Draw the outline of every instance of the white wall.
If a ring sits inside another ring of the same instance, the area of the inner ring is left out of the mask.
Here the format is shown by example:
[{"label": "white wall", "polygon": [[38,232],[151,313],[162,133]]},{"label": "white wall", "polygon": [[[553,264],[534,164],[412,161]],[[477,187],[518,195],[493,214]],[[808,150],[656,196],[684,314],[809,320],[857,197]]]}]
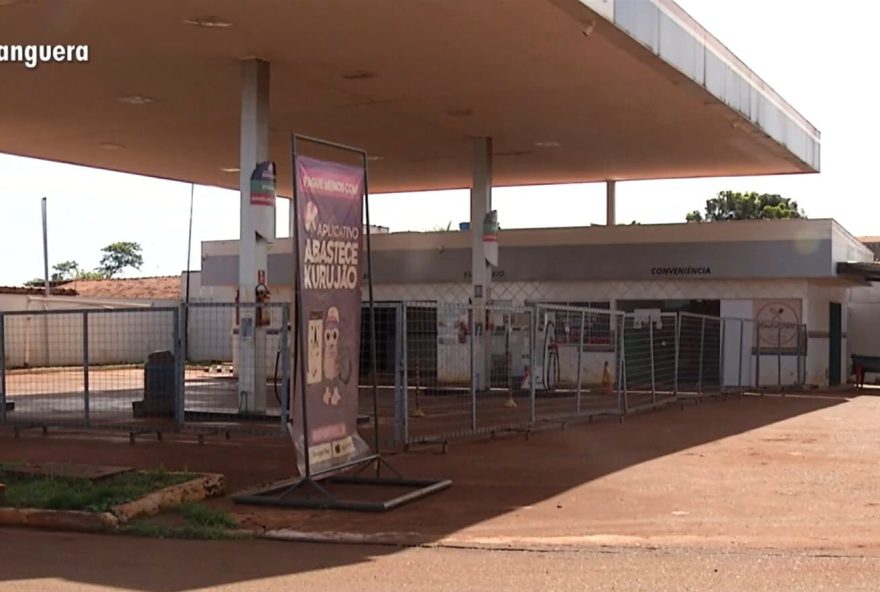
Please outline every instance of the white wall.
[{"label": "white wall", "polygon": [[[89,363],[95,365],[126,363],[143,363],[152,351],[168,349],[173,351],[173,339],[174,317],[172,312],[151,310],[163,306],[176,306],[177,302],[108,300],[77,297],[43,297],[23,295],[0,295],[0,310],[9,313],[4,316],[4,355],[7,368],[81,365],[83,361],[83,344],[84,324],[82,310],[88,308]],[[34,314],[11,314],[29,311]],[[56,311],[50,314],[45,311]]]},{"label": "white wall", "polygon": [[[191,272],[189,302],[234,302],[236,288],[231,286],[203,286],[201,282],[201,272],[197,271]],[[181,274],[181,300],[185,300],[187,279],[185,272]],[[288,300],[289,298],[289,289],[286,289]]]},{"label": "white wall", "polygon": [[[847,361],[854,354],[874,356],[880,356],[880,284],[875,284],[870,287],[858,287],[850,289],[850,297],[848,309],[848,318]],[[870,374],[865,379],[869,381],[880,379],[880,374]]]},{"label": "white wall", "polygon": [[806,383],[812,385],[827,386],[829,382],[829,358],[830,302],[839,302],[842,307],[842,331],[843,337],[841,347],[841,373],[842,382],[846,382],[850,375],[850,365],[847,357],[848,313],[848,288],[835,286],[809,285],[808,290],[808,295],[805,308],[805,316],[809,335],[807,364],[806,369]]},{"label": "white wall", "polygon": [[720,302],[720,315],[724,319],[722,329],[724,337],[723,349],[724,355],[723,367],[724,371],[723,383],[724,387],[748,386],[753,384],[752,351],[755,336],[754,325],[751,321],[753,314],[753,299],[727,299]]},{"label": "white wall", "polygon": [[[795,355],[788,355],[762,354],[759,361],[756,356],[752,356],[754,367],[752,371],[753,376],[758,373],[759,382],[755,385],[761,387],[788,386],[797,384],[799,373],[798,363],[800,359]],[[800,360],[801,365],[807,362]]]}]

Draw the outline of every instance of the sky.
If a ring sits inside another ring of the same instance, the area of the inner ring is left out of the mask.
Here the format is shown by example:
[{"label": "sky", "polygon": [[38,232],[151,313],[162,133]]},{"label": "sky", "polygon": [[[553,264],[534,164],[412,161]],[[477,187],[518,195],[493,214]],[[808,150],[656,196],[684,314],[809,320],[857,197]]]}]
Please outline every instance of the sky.
[{"label": "sky", "polygon": [[[877,114],[875,24],[880,16],[880,3],[856,0],[679,0],[679,4],[794,106],[822,133],[821,174],[661,181],[620,182],[617,187],[617,222],[680,223],[688,211],[703,209],[706,200],[725,189],[778,193],[796,200],[810,218],[834,218],[855,235],[880,235],[880,206],[875,172],[880,123]],[[175,275],[187,268],[187,243],[191,185],[187,184],[10,156],[0,155],[0,285],[17,285],[42,275],[41,197],[48,197],[49,265],[72,259],[88,270],[98,265],[103,247],[117,241],[136,241],[143,246],[144,266],[125,275]],[[605,222],[604,185],[598,184],[493,189],[493,201],[502,228],[544,227]],[[371,197],[371,221],[395,231],[424,230],[468,220],[468,191],[450,191],[427,195],[376,195]],[[239,193],[206,186],[195,186],[191,269],[199,269],[201,241],[239,238]],[[288,201],[278,200],[278,236],[287,236]],[[536,209],[529,206],[536,197],[553,202],[557,207]],[[429,198],[433,207],[423,207]]]}]

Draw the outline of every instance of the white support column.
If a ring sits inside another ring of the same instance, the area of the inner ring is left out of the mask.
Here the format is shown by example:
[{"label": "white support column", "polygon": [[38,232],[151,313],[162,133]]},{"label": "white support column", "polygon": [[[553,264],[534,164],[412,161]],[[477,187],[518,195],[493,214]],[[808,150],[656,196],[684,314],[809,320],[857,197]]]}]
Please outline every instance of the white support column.
[{"label": "white support column", "polygon": [[608,180],[606,183],[606,226],[614,226],[616,223],[616,181],[612,180]]},{"label": "white support column", "polygon": [[473,143],[473,179],[470,203],[471,208],[470,221],[472,256],[472,291],[471,295],[474,313],[472,330],[476,332],[474,342],[474,383],[477,391],[489,387],[490,356],[489,351],[490,338],[485,329],[485,306],[487,301],[491,300],[491,270],[486,261],[483,244],[483,225],[485,216],[492,208],[492,138],[474,138]]},{"label": "white support column", "polygon": [[239,395],[239,411],[250,413],[261,413],[266,411],[266,327],[255,327],[255,290],[260,272],[267,274],[268,246],[275,237],[275,207],[250,204],[250,177],[257,164],[268,159],[270,63],[259,59],[249,59],[242,62],[240,157],[240,192],[239,299],[242,304],[251,306],[240,308],[238,343],[239,350],[238,367]]}]

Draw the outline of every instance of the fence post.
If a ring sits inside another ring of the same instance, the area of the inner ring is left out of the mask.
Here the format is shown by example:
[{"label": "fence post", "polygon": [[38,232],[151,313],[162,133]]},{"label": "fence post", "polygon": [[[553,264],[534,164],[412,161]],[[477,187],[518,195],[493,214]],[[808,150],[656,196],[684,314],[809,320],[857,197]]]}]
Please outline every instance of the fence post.
[{"label": "fence post", "polygon": [[[83,381],[84,393],[83,397],[84,409],[84,420],[87,427],[90,423],[90,410],[89,357],[89,335],[88,312],[82,312],[82,319],[83,324],[82,329],[82,351],[83,373]],[[48,317],[46,321],[48,325]]]},{"label": "fence post", "polygon": [[[286,432],[290,411],[289,407],[290,397],[290,351],[289,347],[290,335],[290,318],[289,303],[283,303],[282,310],[281,328],[279,338],[279,342],[281,361],[281,382],[282,394],[280,403],[281,405],[281,414],[280,412],[281,423],[280,428],[282,432]],[[189,310],[186,315],[189,316]]]},{"label": "fence post", "polygon": [[674,359],[674,374],[673,395],[675,399],[678,399],[679,393],[679,368],[680,348],[681,326],[681,316],[680,312],[676,312],[675,331],[675,338],[674,348],[675,352]]},{"label": "fence post", "polygon": [[618,357],[618,411],[624,415],[628,414],[628,402],[626,377],[625,350],[625,321],[626,317],[624,313],[620,317],[620,327],[618,333],[619,356]]},{"label": "fence post", "polygon": [[529,340],[530,344],[529,351],[530,358],[529,363],[529,412],[530,424],[534,425],[536,420],[536,367],[537,324],[538,310],[538,306],[534,305],[530,311],[529,330],[530,335]]},{"label": "fence post", "polygon": [[656,389],[655,368],[654,345],[654,334],[653,330],[654,326],[654,320],[649,316],[648,320],[649,326],[650,363],[651,387],[652,405],[656,405]]},{"label": "fence post", "polygon": [[704,355],[705,333],[706,318],[702,317],[699,360],[698,379],[698,395],[702,395],[703,389],[703,369]]},{"label": "fence post", "polygon": [[726,319],[722,318],[719,320],[720,326],[720,333],[719,337],[720,341],[719,366],[719,392],[724,394],[725,388],[725,360],[726,346],[725,348]]},{"label": "fence post", "polygon": [[806,328],[803,324],[798,324],[798,339],[797,343],[798,363],[798,387],[803,390],[806,380],[806,351],[804,345],[806,342]]},{"label": "fence post", "polygon": [[762,353],[761,340],[761,321],[756,319],[755,322],[756,345],[755,350],[756,351],[755,358],[755,385],[756,389],[760,388],[760,370]]},{"label": "fence post", "polygon": [[393,426],[394,442],[398,445],[405,444],[404,437],[403,421],[404,415],[406,394],[403,388],[404,380],[402,374],[402,363],[401,354],[403,347],[403,340],[401,336],[402,321],[401,317],[403,304],[399,304],[394,307],[395,315],[394,344],[394,399]]},{"label": "fence post", "polygon": [[0,311],[0,423],[6,423],[6,374],[5,361],[6,357],[5,342],[5,319],[4,314]]},{"label": "fence post", "polygon": [[780,390],[782,386],[782,374],[781,361],[782,357],[781,348],[781,333],[782,323],[777,321],[777,365],[778,373],[777,377],[778,387]]},{"label": "fence post", "polygon": [[477,378],[476,373],[476,351],[475,347],[476,341],[476,333],[478,325],[477,320],[476,308],[471,303],[469,310],[471,320],[470,324],[470,373],[471,377],[470,384],[471,408],[471,428],[473,434],[477,429],[476,383]]},{"label": "fence post", "polygon": [[183,320],[182,312],[186,305],[182,304],[172,311],[172,333],[174,348],[175,372],[175,399],[174,412],[175,424],[178,429],[183,426],[185,418],[185,364],[183,358],[183,349],[185,337],[182,337],[181,325]]},{"label": "fence post", "polygon": [[745,323],[744,319],[741,319],[740,326],[740,338],[738,368],[738,378],[737,380],[738,392],[742,392],[742,374],[743,358],[744,354],[743,350],[744,344],[744,337]]},{"label": "fence post", "polygon": [[585,324],[585,311],[581,311],[581,315],[577,367],[576,408],[576,413],[580,414],[581,410],[582,380],[582,363],[584,344],[584,339],[583,339]]}]

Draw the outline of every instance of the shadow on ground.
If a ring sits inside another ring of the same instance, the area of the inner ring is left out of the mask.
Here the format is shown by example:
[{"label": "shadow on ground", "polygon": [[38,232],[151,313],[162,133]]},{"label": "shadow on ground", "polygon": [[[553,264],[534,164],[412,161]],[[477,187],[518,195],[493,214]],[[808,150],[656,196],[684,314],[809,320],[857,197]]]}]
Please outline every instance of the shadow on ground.
[{"label": "shadow on ground", "polygon": [[[437,495],[384,514],[272,509],[233,505],[228,499],[215,502],[235,512],[248,526],[267,529],[286,528],[307,532],[414,533],[424,542],[438,540],[469,527],[546,501],[593,480],[681,451],[848,402],[847,394],[777,397],[747,397],[708,401],[682,409],[675,407],[628,417],[625,422],[609,421],[570,425],[566,429],[533,433],[528,441],[522,434],[495,439],[451,444],[446,455],[431,447],[391,457],[394,466],[410,477],[444,477],[453,479],[453,487]],[[50,553],[39,545],[16,544],[19,531],[0,530],[4,558],[0,565],[0,581],[47,577],[147,591],[172,591],[222,585],[373,560],[399,548],[390,546],[289,545],[250,541],[217,541],[215,555],[192,557],[186,553],[195,546],[185,541],[165,541],[159,548],[154,541],[99,535],[65,549],[65,541],[75,538],[61,533],[53,535],[59,543]],[[290,476],[295,471],[291,444],[283,439],[208,439],[203,447],[192,441],[140,441],[133,446],[119,436],[60,434],[44,437],[35,432],[17,440],[7,435],[0,436],[0,460],[64,461],[149,467],[162,463],[167,468],[219,472],[226,474],[229,493]],[[266,553],[244,565],[235,562],[237,545],[259,545]],[[129,562],[155,564],[155,577],[143,578],[118,567]],[[539,523],[559,506],[545,504],[527,519]],[[28,553],[43,557],[38,574],[23,568]]]}]

